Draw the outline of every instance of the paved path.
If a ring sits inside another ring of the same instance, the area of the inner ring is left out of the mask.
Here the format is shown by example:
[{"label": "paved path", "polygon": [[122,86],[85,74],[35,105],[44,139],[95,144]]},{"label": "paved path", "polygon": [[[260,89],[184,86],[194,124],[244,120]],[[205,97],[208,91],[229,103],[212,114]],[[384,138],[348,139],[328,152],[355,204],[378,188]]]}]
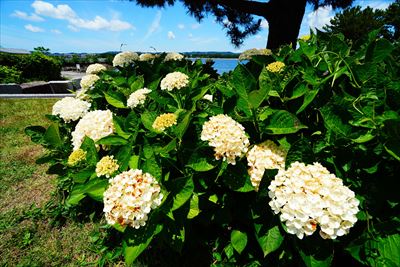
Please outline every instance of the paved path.
[{"label": "paved path", "polygon": [[67,71],[61,71],[61,76],[67,79],[73,80],[74,79],[80,79],[87,74],[84,72]]}]

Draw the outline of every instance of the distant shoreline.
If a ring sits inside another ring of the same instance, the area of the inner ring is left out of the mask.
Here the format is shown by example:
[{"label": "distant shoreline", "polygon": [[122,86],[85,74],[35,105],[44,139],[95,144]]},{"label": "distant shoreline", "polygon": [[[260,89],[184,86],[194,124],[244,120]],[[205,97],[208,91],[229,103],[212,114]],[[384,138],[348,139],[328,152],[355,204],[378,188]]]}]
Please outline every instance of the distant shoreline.
[{"label": "distant shoreline", "polygon": [[186,59],[206,59],[215,60],[213,59],[220,60],[238,60],[238,58],[216,58],[200,57],[189,57]]}]

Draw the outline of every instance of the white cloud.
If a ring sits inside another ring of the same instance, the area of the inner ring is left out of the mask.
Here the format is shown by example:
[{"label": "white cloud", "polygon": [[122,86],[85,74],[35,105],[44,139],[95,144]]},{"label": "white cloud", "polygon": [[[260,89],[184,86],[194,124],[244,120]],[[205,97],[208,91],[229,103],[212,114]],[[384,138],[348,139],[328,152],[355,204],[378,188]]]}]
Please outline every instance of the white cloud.
[{"label": "white cloud", "polygon": [[79,29],[72,25],[68,25],[67,28],[72,31],[74,32],[78,32],[79,30]]},{"label": "white cloud", "polygon": [[77,16],[75,12],[67,5],[63,4],[55,6],[53,4],[43,1],[39,0],[35,0],[32,4],[33,9],[34,7],[35,13],[40,15],[58,19],[66,19],[68,20],[73,18],[77,18]]},{"label": "white cloud", "polygon": [[69,21],[72,25],[78,28],[80,28],[92,30],[100,30],[121,31],[133,28],[133,27],[130,23],[122,21],[117,19],[107,20],[100,16],[96,16],[93,20],[86,20],[81,18],[71,19]]},{"label": "white cloud", "polygon": [[192,24],[191,27],[193,29],[197,29],[201,26],[200,25],[199,23],[194,23],[196,24]]},{"label": "white cloud", "polygon": [[391,3],[387,1],[371,0],[369,1],[356,1],[354,4],[354,6],[358,5],[362,7],[363,9],[367,7],[368,6],[374,9],[379,9],[384,10],[388,8],[388,7]]},{"label": "white cloud", "polygon": [[189,33],[188,36],[189,38],[193,38],[193,34],[191,33]]},{"label": "white cloud", "polygon": [[177,28],[178,27],[181,31],[182,30],[186,27],[185,26],[184,24],[178,24]]},{"label": "white cloud", "polygon": [[[92,20],[79,17],[71,7],[67,5],[62,4],[55,6],[52,4],[41,0],[37,0],[31,5],[34,9],[36,14],[62,20],[66,20],[71,24],[67,27],[72,31],[76,31],[80,28],[91,30],[98,30],[121,31],[130,29],[134,29],[134,26],[127,22],[118,19],[117,17],[110,20],[108,20],[100,16],[96,16]],[[118,15],[114,13],[114,17]]]},{"label": "white cloud", "polygon": [[34,26],[30,24],[28,24],[24,26],[25,29],[32,32],[44,32],[44,29],[43,29],[39,27]]},{"label": "white cloud", "polygon": [[268,20],[262,19],[261,24],[260,23],[261,28],[265,29],[269,28],[269,25],[267,21]]},{"label": "white cloud", "polygon": [[148,39],[152,34],[160,29],[160,23],[162,15],[162,12],[160,11],[158,11],[151,24],[144,38],[142,39],[144,40]]},{"label": "white cloud", "polygon": [[61,34],[62,32],[57,29],[52,29],[51,32],[55,34]]},{"label": "white cloud", "polygon": [[31,21],[37,22],[44,21],[44,19],[36,14],[35,13],[31,13],[29,16],[27,13],[17,10],[15,10],[14,13],[11,14],[12,17],[15,17],[26,20]]},{"label": "white cloud", "polygon": [[323,6],[325,7],[320,7],[316,10],[308,14],[307,17],[309,27],[314,30],[316,28],[321,29],[326,25],[330,25],[330,21],[334,16],[331,6]]},{"label": "white cloud", "polygon": [[176,38],[175,34],[171,31],[168,31],[168,35],[167,33],[168,39],[170,39],[171,40]]}]

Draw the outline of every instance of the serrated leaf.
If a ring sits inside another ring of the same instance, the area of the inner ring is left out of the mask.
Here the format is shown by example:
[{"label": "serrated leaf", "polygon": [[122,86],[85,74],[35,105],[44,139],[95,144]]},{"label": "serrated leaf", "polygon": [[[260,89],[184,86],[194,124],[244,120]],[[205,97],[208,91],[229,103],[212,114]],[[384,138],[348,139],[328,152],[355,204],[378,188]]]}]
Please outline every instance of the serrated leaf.
[{"label": "serrated leaf", "polygon": [[303,125],[297,117],[293,114],[285,110],[279,110],[269,117],[268,123],[265,129],[268,134],[276,135],[277,134],[289,134],[298,132],[299,130],[308,128],[307,126]]}]

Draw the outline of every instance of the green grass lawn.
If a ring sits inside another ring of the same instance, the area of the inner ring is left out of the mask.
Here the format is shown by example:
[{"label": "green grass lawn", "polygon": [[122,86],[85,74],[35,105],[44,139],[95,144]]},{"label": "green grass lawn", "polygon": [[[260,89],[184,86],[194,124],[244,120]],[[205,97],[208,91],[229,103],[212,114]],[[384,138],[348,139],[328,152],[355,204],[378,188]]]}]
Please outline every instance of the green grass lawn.
[{"label": "green grass lawn", "polygon": [[52,99],[0,99],[0,266],[96,266],[99,255],[90,241],[92,233],[99,227],[99,223],[88,222],[84,223],[68,220],[60,226],[52,226],[51,219],[46,213],[43,208],[50,199],[55,188],[55,177],[45,174],[47,166],[35,164],[35,159],[44,152],[39,145],[32,143],[24,133],[24,128],[31,125],[46,125],[50,124],[43,115],[51,113],[51,108],[56,100]]}]

